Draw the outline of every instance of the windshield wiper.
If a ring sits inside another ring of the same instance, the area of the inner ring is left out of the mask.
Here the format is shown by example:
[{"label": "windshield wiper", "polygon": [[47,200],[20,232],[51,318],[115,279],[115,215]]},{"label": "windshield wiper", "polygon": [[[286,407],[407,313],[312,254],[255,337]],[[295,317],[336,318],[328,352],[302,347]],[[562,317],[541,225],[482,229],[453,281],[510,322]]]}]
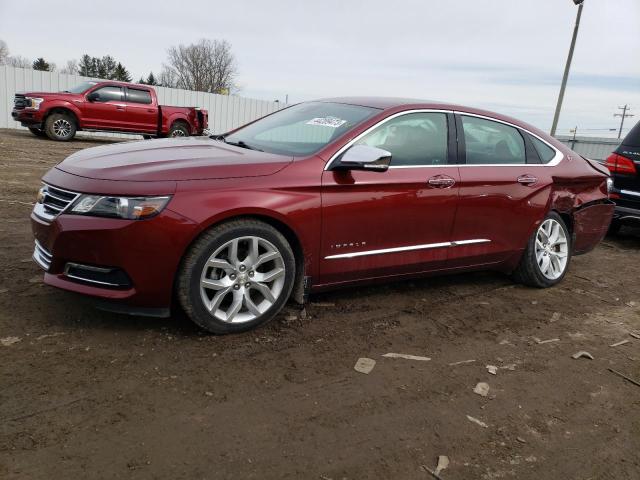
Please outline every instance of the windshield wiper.
[{"label": "windshield wiper", "polygon": [[247,144],[247,143],[241,140],[239,140],[236,142],[231,142],[226,140],[226,138],[221,138],[223,139],[221,140],[230,145],[232,145],[251,150],[253,150],[262,152],[264,150],[261,150],[257,148]]}]

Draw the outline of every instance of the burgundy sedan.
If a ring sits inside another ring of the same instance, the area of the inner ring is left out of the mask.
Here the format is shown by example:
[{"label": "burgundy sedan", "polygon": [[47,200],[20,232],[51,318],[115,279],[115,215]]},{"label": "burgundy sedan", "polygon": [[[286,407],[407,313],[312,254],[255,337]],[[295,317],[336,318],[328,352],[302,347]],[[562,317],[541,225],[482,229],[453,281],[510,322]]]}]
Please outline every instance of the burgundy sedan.
[{"label": "burgundy sedan", "polygon": [[210,138],[167,139],[113,144],[76,152],[45,175],[31,219],[35,241],[34,259],[45,271],[46,284],[99,298],[104,308],[136,314],[168,316],[173,302],[179,303],[195,323],[215,334],[251,329],[275,316],[291,296],[300,303],[309,292],[372,281],[390,281],[413,276],[488,269],[506,272],[519,282],[535,287],[550,287],[563,280],[572,256],[590,251],[605,235],[614,209],[608,197],[608,170],[583,158],[533,126],[502,115],[461,106],[422,101],[379,98],[339,98],[299,104],[277,112],[224,135]]}]

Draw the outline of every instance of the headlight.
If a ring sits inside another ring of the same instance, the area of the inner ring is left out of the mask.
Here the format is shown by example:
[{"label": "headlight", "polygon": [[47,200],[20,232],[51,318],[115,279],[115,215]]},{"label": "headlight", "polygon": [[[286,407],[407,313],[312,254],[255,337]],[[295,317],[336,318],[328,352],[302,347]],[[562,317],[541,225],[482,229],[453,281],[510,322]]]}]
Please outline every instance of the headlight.
[{"label": "headlight", "polygon": [[81,195],[75,202],[69,213],[74,214],[137,220],[150,218],[158,214],[167,204],[170,198],[169,196],[146,197],[122,197],[91,195]]},{"label": "headlight", "polygon": [[30,102],[29,107],[30,108],[37,110],[40,108],[40,104],[45,100],[42,98],[30,97],[26,97],[26,99]]}]

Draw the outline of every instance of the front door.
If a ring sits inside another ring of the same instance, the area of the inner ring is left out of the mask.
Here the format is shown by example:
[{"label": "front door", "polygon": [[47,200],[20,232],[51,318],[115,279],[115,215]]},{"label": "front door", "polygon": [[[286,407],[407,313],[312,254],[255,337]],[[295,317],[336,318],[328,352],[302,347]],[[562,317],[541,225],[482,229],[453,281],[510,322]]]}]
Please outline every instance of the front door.
[{"label": "front door", "polygon": [[453,123],[453,115],[445,112],[420,111],[391,116],[363,134],[351,144],[364,144],[384,149],[392,153],[391,166],[386,172],[358,171],[332,171],[329,165],[322,178],[322,230],[319,284],[330,284],[441,269],[445,267],[457,202],[459,177],[455,151],[455,136],[449,134],[449,123]]},{"label": "front door", "polygon": [[[122,129],[126,119],[126,107],[124,101],[124,96],[123,87],[111,85],[98,88],[88,93],[86,101],[82,104],[83,128],[98,128],[103,129],[118,130]],[[90,95],[92,98],[91,102],[89,99]]]}]

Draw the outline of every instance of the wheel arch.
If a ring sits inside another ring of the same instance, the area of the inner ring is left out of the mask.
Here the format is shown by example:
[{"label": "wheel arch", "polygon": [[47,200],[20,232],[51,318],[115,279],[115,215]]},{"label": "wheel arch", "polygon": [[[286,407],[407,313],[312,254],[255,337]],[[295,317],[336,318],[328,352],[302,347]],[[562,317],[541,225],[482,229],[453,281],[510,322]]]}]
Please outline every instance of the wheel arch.
[{"label": "wheel arch", "polygon": [[191,134],[191,127],[189,121],[187,117],[180,113],[177,113],[170,116],[167,120],[167,129],[166,134],[168,134],[173,126],[178,123],[184,124],[189,132]]},{"label": "wheel arch", "polygon": [[82,130],[80,111],[71,104],[64,103],[54,104],[55,105],[50,106],[44,115],[42,121],[43,128],[46,121],[49,116],[55,113],[61,113],[68,114],[72,116],[76,124],[76,130]]}]

